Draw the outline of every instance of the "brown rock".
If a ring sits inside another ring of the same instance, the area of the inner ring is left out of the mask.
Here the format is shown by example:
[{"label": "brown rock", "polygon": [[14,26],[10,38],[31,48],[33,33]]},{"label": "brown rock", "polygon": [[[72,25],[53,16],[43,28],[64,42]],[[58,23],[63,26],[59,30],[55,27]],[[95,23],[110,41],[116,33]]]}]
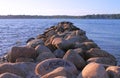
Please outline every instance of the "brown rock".
[{"label": "brown rock", "polygon": [[86,65],[84,69],[82,71],[77,78],[109,78],[107,72],[106,72],[104,67],[102,67],[104,66],[96,63],[91,63],[87,65]]},{"label": "brown rock", "polygon": [[17,57],[16,62],[33,62],[35,61],[31,58],[27,58],[21,57],[22,58],[18,58]]},{"label": "brown rock", "polygon": [[15,74],[19,76],[24,77],[26,76],[26,73],[22,71],[23,70],[19,68],[14,66],[16,64],[8,63],[4,63],[0,65],[0,74],[8,72],[11,73]]},{"label": "brown rock", "polygon": [[17,58],[22,58],[20,57],[29,58],[35,59],[37,55],[37,53],[36,53],[34,48],[24,47],[12,47],[11,51],[8,53],[8,57],[7,58],[9,62],[15,62]]},{"label": "brown rock", "polygon": [[62,76],[68,78],[75,78],[75,76],[64,68],[65,67],[59,67],[55,69],[49,73],[44,75],[44,76],[41,77],[44,78],[53,78],[58,76]]},{"label": "brown rock", "polygon": [[6,72],[7,73],[0,74],[0,78],[23,78],[15,74]]},{"label": "brown rock", "polygon": [[68,50],[64,56],[63,59],[66,60],[67,60],[73,63],[77,68],[82,70],[86,64],[86,63],[82,57],[77,53],[73,50],[71,49],[72,50]]},{"label": "brown rock", "polygon": [[97,48],[93,48],[89,50],[88,50],[85,55],[86,55],[87,60],[88,58],[97,57],[107,57],[113,61],[114,61],[116,66],[117,62],[114,56],[103,50]]},{"label": "brown rock", "polygon": [[34,48],[38,45],[43,44],[45,43],[40,39],[35,39],[27,43],[27,46],[30,47]]},{"label": "brown rock", "polygon": [[8,72],[11,73],[15,74],[24,78],[26,78],[27,75],[29,75],[29,73],[33,73],[35,76],[35,72],[34,72],[36,64],[31,62],[21,62],[17,63],[4,63],[0,65],[0,74]]},{"label": "brown rock", "polygon": [[60,49],[57,49],[53,52],[54,54],[57,58],[62,58],[64,56],[65,52],[64,51]]},{"label": "brown rock", "polygon": [[56,58],[54,54],[50,52],[42,52],[44,53],[40,53],[36,59],[37,62],[40,62],[46,59],[55,58]]},{"label": "brown rock", "polygon": [[71,62],[63,60],[64,59],[54,58],[52,59],[48,59],[41,62],[36,66],[35,71],[36,74],[39,75],[43,76],[44,75],[48,73],[49,73],[55,69],[59,67],[65,67],[66,70],[70,71],[70,73],[77,74],[78,72],[75,66],[73,66],[75,65],[71,63]]},{"label": "brown rock", "polygon": [[89,63],[93,62],[103,64],[112,65],[116,65],[116,61],[112,60],[108,57],[92,57],[94,58],[89,58],[87,61],[87,63]]},{"label": "brown rock", "polygon": [[116,66],[109,66],[106,70],[109,76],[109,78],[120,78],[120,67]]},{"label": "brown rock", "polygon": [[86,49],[88,50],[92,48],[97,48],[98,47],[96,43],[92,42],[84,42],[81,44],[85,45]]},{"label": "brown rock", "polygon": [[69,49],[74,48],[74,42],[72,42],[68,40],[66,40],[62,38],[54,38],[52,42],[52,46],[53,44],[57,49],[68,50]]},{"label": "brown rock", "polygon": [[83,49],[81,48],[75,48],[77,49],[72,49],[77,53],[84,59],[85,57],[85,53]]},{"label": "brown rock", "polygon": [[35,49],[38,55],[39,54],[43,52],[51,52],[51,50],[45,46],[43,45],[38,45]]}]

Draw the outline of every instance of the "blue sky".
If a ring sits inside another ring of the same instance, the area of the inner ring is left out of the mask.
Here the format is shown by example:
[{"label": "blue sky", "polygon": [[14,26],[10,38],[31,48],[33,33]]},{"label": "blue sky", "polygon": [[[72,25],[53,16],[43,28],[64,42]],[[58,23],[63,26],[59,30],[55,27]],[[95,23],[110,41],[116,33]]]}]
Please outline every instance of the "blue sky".
[{"label": "blue sky", "polygon": [[0,15],[11,15],[9,14],[14,15],[79,15],[96,14],[109,14],[116,13],[114,14],[120,13],[120,0],[0,0]]}]

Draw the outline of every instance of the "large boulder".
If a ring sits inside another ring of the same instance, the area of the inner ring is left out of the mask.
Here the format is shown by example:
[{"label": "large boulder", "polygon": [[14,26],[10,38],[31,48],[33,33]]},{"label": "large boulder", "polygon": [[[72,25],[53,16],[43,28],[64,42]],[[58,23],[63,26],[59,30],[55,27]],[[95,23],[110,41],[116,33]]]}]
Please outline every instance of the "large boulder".
[{"label": "large boulder", "polygon": [[43,52],[51,52],[51,50],[45,46],[43,45],[38,45],[35,49],[38,55],[39,54]]},{"label": "large boulder", "polygon": [[68,50],[69,49],[74,48],[74,42],[72,42],[68,40],[66,40],[62,38],[54,38],[52,42],[52,46],[53,44],[57,49]]},{"label": "large boulder", "polygon": [[58,76],[63,76],[67,78],[75,78],[75,75],[74,75],[67,70],[63,67],[59,67],[55,69],[49,73],[44,75],[44,76],[41,77],[44,78],[54,78]]},{"label": "large boulder", "polygon": [[93,62],[103,64],[112,65],[116,65],[116,61],[109,59],[111,58],[105,57],[92,57],[94,58],[89,58],[87,61],[87,63],[89,63]]},{"label": "large boulder", "polygon": [[11,73],[15,74],[24,78],[26,78],[27,75],[29,75],[29,73],[33,73],[35,75],[34,71],[35,69],[36,64],[31,62],[21,62],[17,63],[6,63],[0,64],[0,74],[8,72]]},{"label": "large boulder", "polygon": [[75,66],[73,66],[75,65],[71,63],[71,62],[63,60],[64,59],[54,58],[52,59],[47,59],[43,61],[38,64],[37,65],[35,69],[35,73],[38,75],[41,75],[42,76],[48,73],[49,73],[55,69],[59,67],[65,67],[66,70],[70,71],[70,73],[77,74],[78,72]]},{"label": "large boulder", "polygon": [[36,59],[36,62],[40,62],[44,60],[52,58],[56,58],[54,54],[51,52],[44,52],[40,53]]},{"label": "large boulder", "polygon": [[93,48],[89,50],[85,53],[86,58],[89,59],[87,58],[98,57],[106,57],[113,61],[114,62],[116,63],[114,63],[116,66],[117,63],[116,58],[112,55],[105,51],[97,48]]},{"label": "large boulder", "polygon": [[67,60],[73,63],[77,68],[82,70],[86,64],[85,60],[77,53],[73,50],[71,49],[72,50],[68,50],[64,56],[63,59],[66,60]]},{"label": "large boulder", "polygon": [[7,73],[0,74],[0,78],[23,78],[15,74],[6,72]]},{"label": "large boulder", "polygon": [[109,77],[106,71],[105,70],[104,66],[96,63],[91,63],[87,65],[86,65],[84,69],[82,71],[77,78],[109,78]]},{"label": "large boulder", "polygon": [[109,78],[120,78],[120,67],[116,66],[109,66],[106,70],[109,76]]},{"label": "large boulder", "polygon": [[14,62],[15,62],[17,58],[22,58],[20,57],[29,58],[35,59],[37,55],[37,53],[36,53],[34,48],[26,47],[12,47],[11,51],[8,53],[7,58],[8,61],[13,63]]}]

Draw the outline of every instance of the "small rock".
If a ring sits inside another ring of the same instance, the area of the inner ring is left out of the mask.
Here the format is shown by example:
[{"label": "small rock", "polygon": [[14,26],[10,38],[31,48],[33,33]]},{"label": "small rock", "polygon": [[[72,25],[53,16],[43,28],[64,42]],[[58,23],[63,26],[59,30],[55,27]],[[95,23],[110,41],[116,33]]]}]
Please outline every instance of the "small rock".
[{"label": "small rock", "polygon": [[41,75],[42,76],[48,73],[49,73],[55,69],[59,67],[66,67],[64,68],[68,71],[70,71],[70,73],[77,74],[78,72],[75,66],[73,66],[75,65],[71,63],[71,62],[63,60],[64,59],[54,58],[52,59],[47,59],[43,61],[38,64],[37,65],[35,69],[35,73],[38,75]]},{"label": "small rock", "polygon": [[109,66],[106,70],[109,76],[109,78],[120,78],[120,67],[116,66]]},{"label": "small rock", "polygon": [[30,38],[25,42],[27,43],[35,39],[36,38]]},{"label": "small rock", "polygon": [[37,45],[44,44],[44,42],[40,39],[35,39],[33,40],[28,42],[27,45],[29,47],[35,48]]},{"label": "small rock", "polygon": [[60,49],[57,49],[53,52],[57,59],[58,58],[62,58],[64,56],[65,52],[64,51]]}]

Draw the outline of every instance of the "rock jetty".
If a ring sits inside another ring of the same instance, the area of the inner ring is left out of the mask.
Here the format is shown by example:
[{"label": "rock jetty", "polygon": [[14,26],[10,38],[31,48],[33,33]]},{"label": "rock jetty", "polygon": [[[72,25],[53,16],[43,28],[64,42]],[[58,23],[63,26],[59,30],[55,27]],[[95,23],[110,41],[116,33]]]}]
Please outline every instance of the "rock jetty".
[{"label": "rock jetty", "polygon": [[103,50],[92,40],[87,37],[85,31],[79,28],[72,23],[70,22],[65,21],[61,22],[56,25],[46,29],[42,34],[40,34],[35,38],[31,38],[26,41],[26,45],[24,46],[13,46],[9,52],[3,57],[0,60],[1,60],[0,67],[0,78],[120,78],[120,68],[118,65],[117,67],[117,62],[115,57],[109,53]]}]

